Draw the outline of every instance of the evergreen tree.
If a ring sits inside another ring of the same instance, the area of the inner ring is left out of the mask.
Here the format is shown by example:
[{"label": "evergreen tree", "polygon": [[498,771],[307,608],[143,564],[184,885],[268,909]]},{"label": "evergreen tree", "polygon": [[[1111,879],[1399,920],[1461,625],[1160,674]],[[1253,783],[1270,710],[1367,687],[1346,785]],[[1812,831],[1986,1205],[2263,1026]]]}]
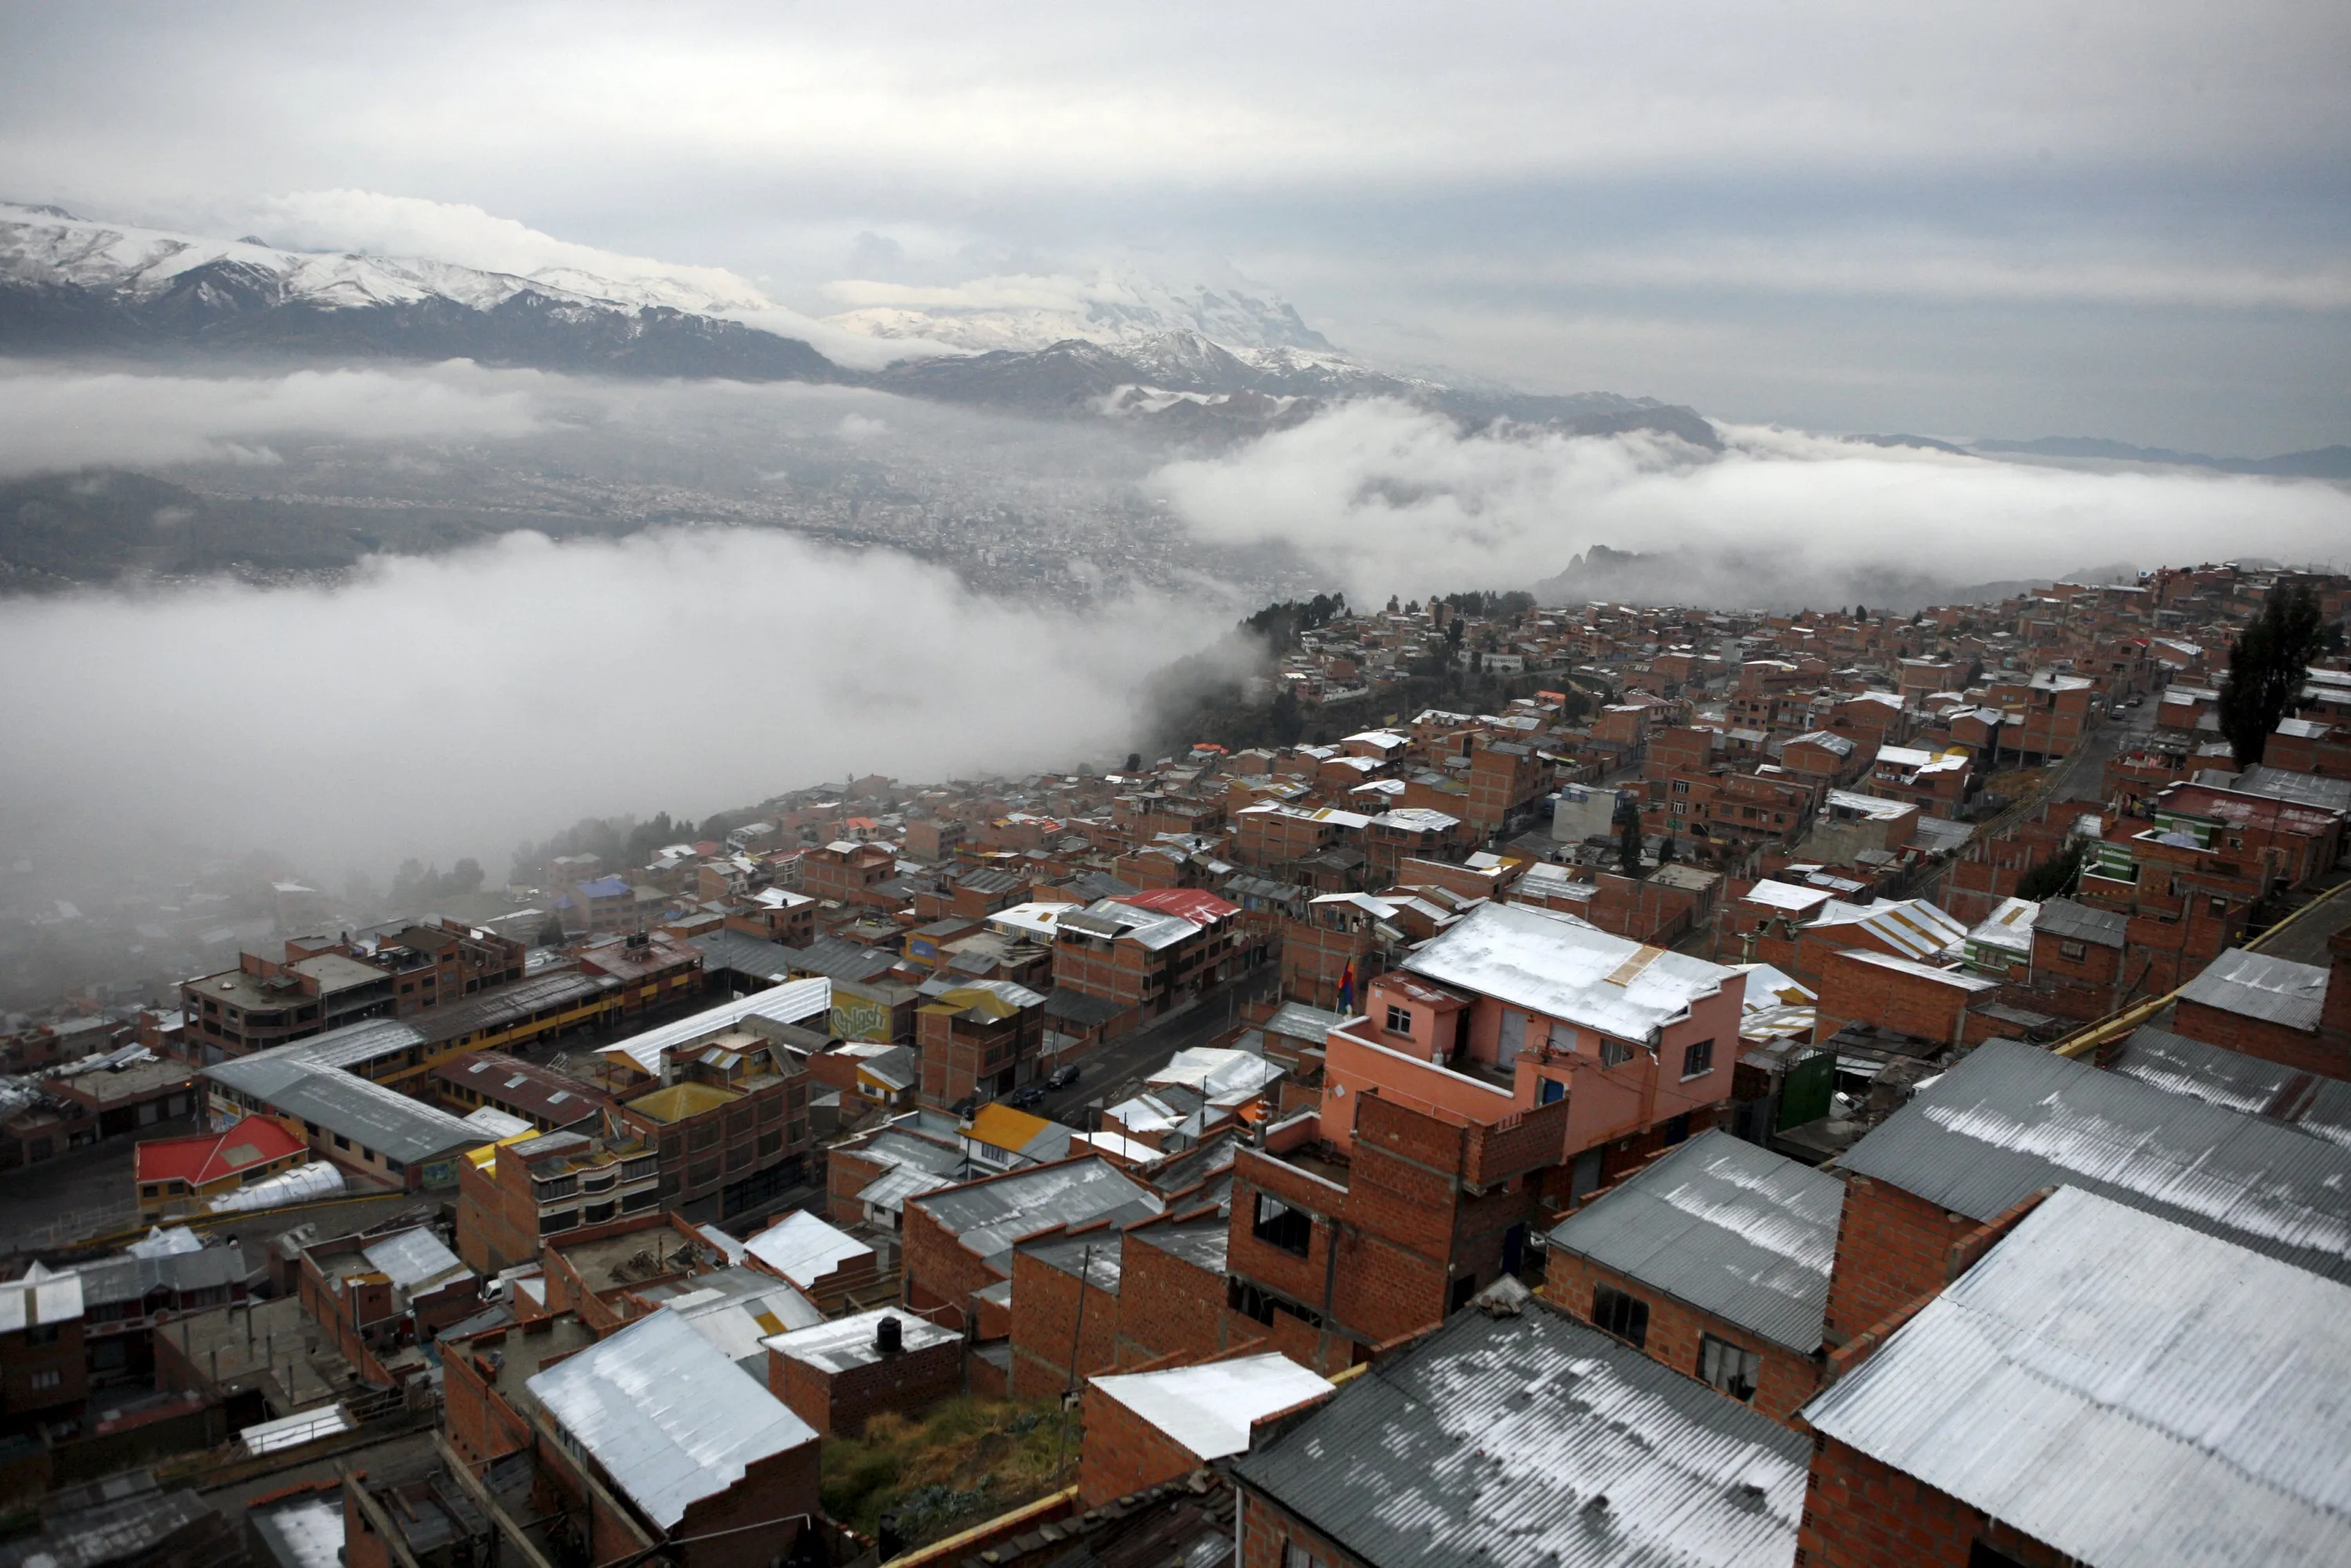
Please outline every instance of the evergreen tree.
[{"label": "evergreen tree", "polygon": [[1285,747],[1294,746],[1304,727],[1304,716],[1294,693],[1286,682],[1274,697],[1269,716],[1269,729],[1277,745]]},{"label": "evergreen tree", "polygon": [[2280,721],[2288,716],[2305,681],[2311,659],[2341,645],[2340,629],[2325,625],[2316,598],[2307,586],[2298,584],[2270,595],[2261,611],[2231,644],[2229,670],[2220,687],[2217,717],[2240,768],[2261,762],[2269,737]]},{"label": "evergreen tree", "polygon": [[2029,869],[2020,879],[2016,896],[2037,902],[2066,895],[2072,891],[2080,869],[2087,857],[2088,842],[2085,840],[2075,840],[2058,853]]},{"label": "evergreen tree", "polygon": [[1626,804],[1619,808],[1618,854],[1621,871],[1628,877],[1637,878],[1641,875],[1643,834],[1637,808]]}]

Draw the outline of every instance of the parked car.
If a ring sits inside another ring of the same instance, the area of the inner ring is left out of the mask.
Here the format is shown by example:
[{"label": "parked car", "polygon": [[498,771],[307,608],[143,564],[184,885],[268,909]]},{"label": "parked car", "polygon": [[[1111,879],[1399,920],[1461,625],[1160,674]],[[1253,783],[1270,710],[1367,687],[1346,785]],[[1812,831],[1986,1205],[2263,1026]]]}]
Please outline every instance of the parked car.
[{"label": "parked car", "polygon": [[1008,1097],[1008,1103],[1016,1108],[1027,1109],[1042,1102],[1045,1091],[1033,1083],[1019,1088]]},{"label": "parked car", "polygon": [[1047,1087],[1055,1090],[1064,1088],[1078,1082],[1081,1070],[1077,1064],[1070,1063],[1057,1067],[1047,1079]]}]

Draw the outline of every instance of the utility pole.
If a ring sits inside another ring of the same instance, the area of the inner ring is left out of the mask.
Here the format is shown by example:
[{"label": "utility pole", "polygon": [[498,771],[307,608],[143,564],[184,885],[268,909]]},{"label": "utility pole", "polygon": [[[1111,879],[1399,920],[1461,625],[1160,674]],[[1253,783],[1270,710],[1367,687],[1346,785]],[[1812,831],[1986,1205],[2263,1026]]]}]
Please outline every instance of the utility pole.
[{"label": "utility pole", "polygon": [[1074,1317],[1071,1349],[1063,1400],[1057,1451],[1056,1479],[1057,1486],[1065,1469],[1070,1415],[1070,1398],[1076,1389],[1078,1378],[1078,1361],[1086,1299],[1086,1291],[1091,1271],[1091,1243],[1082,1249],[1079,1284],[1078,1304]]}]

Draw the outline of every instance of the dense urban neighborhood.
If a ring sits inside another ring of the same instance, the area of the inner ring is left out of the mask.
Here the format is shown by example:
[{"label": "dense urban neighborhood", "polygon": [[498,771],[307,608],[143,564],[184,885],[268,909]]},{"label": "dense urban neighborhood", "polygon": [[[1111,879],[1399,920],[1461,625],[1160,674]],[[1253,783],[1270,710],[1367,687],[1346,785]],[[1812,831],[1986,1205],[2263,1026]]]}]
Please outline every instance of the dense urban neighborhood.
[{"label": "dense urban neighborhood", "polygon": [[1026,778],[839,779],[695,822],[590,822],[518,852],[507,878],[415,867],[373,908],[282,868],[225,867],[125,916],[183,966],[167,988],[127,971],[0,1019],[0,1568],[1080,1568],[1671,1564],[1829,1568],[2351,1561],[2339,1370],[2351,1363],[2351,578],[2231,561],[1897,613],[1539,604],[1526,592],[1281,603],[1251,621],[1251,672],[1184,701],[1168,753]]}]

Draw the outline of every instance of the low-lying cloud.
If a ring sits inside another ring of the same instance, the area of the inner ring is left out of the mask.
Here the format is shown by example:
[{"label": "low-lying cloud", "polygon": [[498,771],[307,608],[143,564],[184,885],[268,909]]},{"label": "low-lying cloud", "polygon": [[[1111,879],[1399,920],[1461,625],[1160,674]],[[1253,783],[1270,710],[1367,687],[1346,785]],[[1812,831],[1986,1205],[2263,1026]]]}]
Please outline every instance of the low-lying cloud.
[{"label": "low-lying cloud", "polygon": [[1134,695],[1148,671],[1205,641],[1213,620],[1205,609],[1132,601],[1097,615],[1040,611],[971,594],[949,572],[891,553],[831,553],[777,531],[742,529],[643,534],[618,542],[556,544],[528,533],[454,556],[377,559],[349,587],[260,591],[220,581],[175,591],[12,601],[0,613],[0,664],[21,674],[0,693],[0,855],[47,860],[95,828],[121,844],[151,841],[281,849],[333,880],[348,866],[473,854],[497,873],[512,845],[590,814],[715,811],[853,773],[880,772],[919,782],[967,772],[1111,763],[1139,727]]},{"label": "low-lying cloud", "polygon": [[1231,454],[1168,464],[1153,480],[1199,537],[1222,542],[1283,538],[1332,571],[1356,598],[1532,584],[1559,573],[1594,545],[1643,553],[1679,552],[1669,582],[1649,585],[1645,597],[1719,604],[1847,602],[1894,583],[1959,585],[2053,575],[2116,560],[2146,564],[2247,555],[2301,561],[2341,557],[2351,538],[2351,494],[2334,485],[2159,470],[2111,473],[2032,466],[1919,448],[1884,448],[1760,427],[1725,427],[1726,452],[1709,455],[1668,436],[1573,437],[1528,428],[1465,434],[1450,421],[1394,403],[1353,404]]},{"label": "low-lying cloud", "polygon": [[111,464],[141,465],[215,461],[273,462],[272,443],[317,436],[387,442],[509,439],[539,433],[549,424],[541,392],[549,379],[532,371],[488,371],[464,361],[421,369],[302,371],[282,375],[216,376],[109,372],[0,363],[0,476]]}]

